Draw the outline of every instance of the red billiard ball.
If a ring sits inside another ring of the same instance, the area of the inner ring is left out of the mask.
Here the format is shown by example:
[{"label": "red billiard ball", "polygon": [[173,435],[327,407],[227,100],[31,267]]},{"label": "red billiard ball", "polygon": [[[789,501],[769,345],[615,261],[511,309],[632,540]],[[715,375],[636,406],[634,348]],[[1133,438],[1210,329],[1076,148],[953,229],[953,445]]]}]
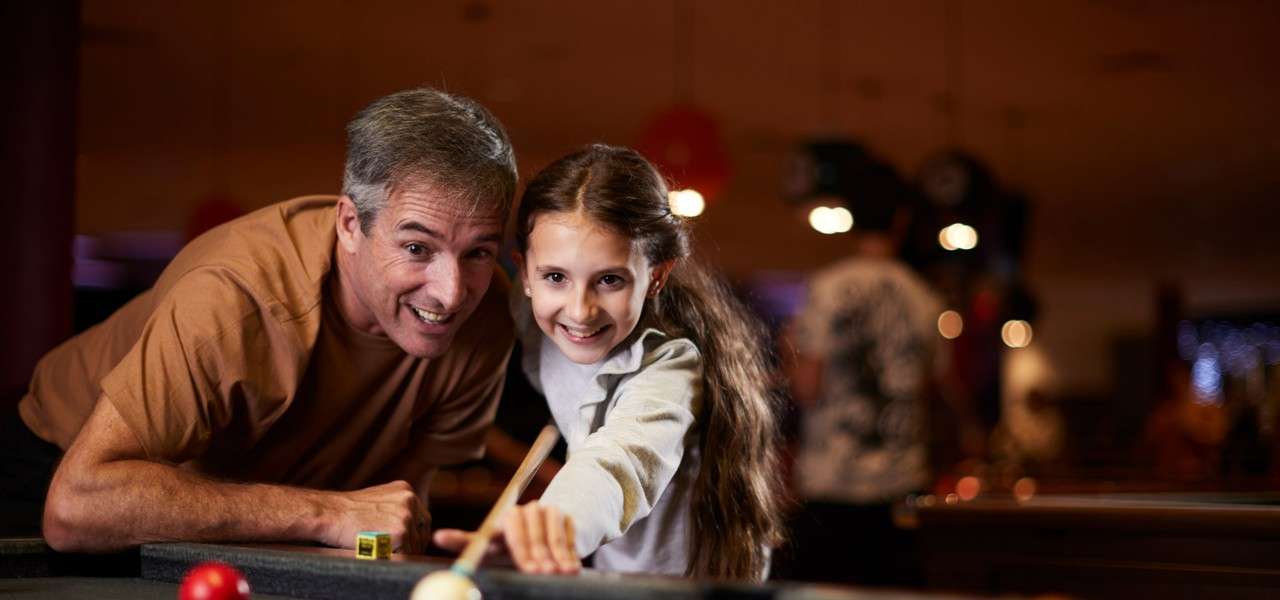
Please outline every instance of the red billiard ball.
[{"label": "red billiard ball", "polygon": [[248,600],[250,596],[250,587],[247,581],[239,571],[227,564],[214,561],[199,563],[190,570],[184,579],[178,594],[179,600]]}]

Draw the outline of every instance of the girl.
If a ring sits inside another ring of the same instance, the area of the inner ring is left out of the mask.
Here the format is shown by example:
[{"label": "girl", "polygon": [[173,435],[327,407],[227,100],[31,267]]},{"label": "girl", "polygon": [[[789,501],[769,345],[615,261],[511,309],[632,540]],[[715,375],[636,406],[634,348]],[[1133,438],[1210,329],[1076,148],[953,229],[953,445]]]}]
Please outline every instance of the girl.
[{"label": "girl", "polygon": [[[721,283],[691,261],[688,225],[669,210],[667,188],[658,172],[634,150],[595,144],[555,162],[536,176],[526,189],[518,211],[517,244],[523,295],[516,291],[512,303],[524,350],[524,371],[543,393],[568,446],[568,459],[539,500],[513,509],[504,525],[505,542],[518,567],[529,572],[573,573],[581,566],[578,557],[593,553],[596,569],[712,577],[764,579],[770,548],[781,540],[780,487],[775,450],[775,418],[760,326]],[[452,533],[440,532],[436,542],[445,544]]]}]

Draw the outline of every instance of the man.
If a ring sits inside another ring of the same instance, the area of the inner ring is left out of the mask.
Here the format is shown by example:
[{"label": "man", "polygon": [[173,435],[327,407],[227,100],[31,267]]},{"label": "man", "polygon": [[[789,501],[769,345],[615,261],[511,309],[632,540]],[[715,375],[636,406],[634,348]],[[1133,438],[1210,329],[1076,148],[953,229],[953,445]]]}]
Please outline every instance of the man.
[{"label": "man", "polygon": [[942,308],[928,285],[896,257],[906,228],[907,187],[888,166],[876,165],[863,175],[858,188],[847,192],[855,222],[853,255],[819,271],[810,281],[808,301],[793,324],[794,364],[789,366],[793,397],[804,418],[795,466],[804,507],[796,522],[792,576],[799,579],[900,586],[918,585],[912,539],[892,526],[891,503],[929,484],[925,420],[931,367],[937,336],[934,324]]},{"label": "man", "polygon": [[315,542],[350,548],[360,530],[387,530],[400,550],[418,553],[428,540],[429,513],[419,496],[437,466],[478,457],[494,411],[512,341],[511,323],[505,309],[506,283],[494,266],[516,183],[515,162],[507,135],[492,114],[470,100],[424,88],[392,94],[371,104],[350,123],[342,197],[304,197],[271,206],[208,232],[184,248],[150,289],[102,323],[54,350],[41,361],[18,411],[27,429],[66,452],[51,480],[42,528],[48,544],[59,550],[108,551],[155,540],[270,540]]}]

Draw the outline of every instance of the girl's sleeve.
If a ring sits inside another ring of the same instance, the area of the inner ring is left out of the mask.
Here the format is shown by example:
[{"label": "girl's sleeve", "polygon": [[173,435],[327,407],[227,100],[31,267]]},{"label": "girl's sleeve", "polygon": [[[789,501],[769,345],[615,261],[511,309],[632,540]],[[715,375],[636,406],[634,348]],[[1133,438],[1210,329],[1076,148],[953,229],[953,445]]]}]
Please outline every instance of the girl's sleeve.
[{"label": "girl's sleeve", "polygon": [[573,519],[578,554],[585,557],[603,544],[622,536],[633,523],[649,514],[674,476],[684,455],[686,439],[693,425],[701,395],[701,359],[692,343],[683,339],[668,342],[654,351],[642,364],[641,369],[618,385],[616,402],[599,429],[590,434],[572,454],[542,496],[541,502],[556,507]]}]

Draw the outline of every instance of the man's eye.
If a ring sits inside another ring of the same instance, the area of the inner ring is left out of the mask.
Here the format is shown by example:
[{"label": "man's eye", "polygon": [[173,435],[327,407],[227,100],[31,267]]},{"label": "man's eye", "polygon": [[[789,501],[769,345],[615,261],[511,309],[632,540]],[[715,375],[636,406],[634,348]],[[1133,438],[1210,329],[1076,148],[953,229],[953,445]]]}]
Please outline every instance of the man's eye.
[{"label": "man's eye", "polygon": [[566,279],[563,273],[555,272],[551,272],[544,275],[544,279],[552,283],[563,283]]},{"label": "man's eye", "polygon": [[469,253],[469,257],[473,259],[486,261],[490,259],[494,256],[494,253],[488,249],[480,248],[481,249],[476,249]]},{"label": "man's eye", "polygon": [[428,251],[424,245],[415,243],[410,243],[405,246],[406,251],[412,255],[416,256],[420,256],[426,253]]}]

